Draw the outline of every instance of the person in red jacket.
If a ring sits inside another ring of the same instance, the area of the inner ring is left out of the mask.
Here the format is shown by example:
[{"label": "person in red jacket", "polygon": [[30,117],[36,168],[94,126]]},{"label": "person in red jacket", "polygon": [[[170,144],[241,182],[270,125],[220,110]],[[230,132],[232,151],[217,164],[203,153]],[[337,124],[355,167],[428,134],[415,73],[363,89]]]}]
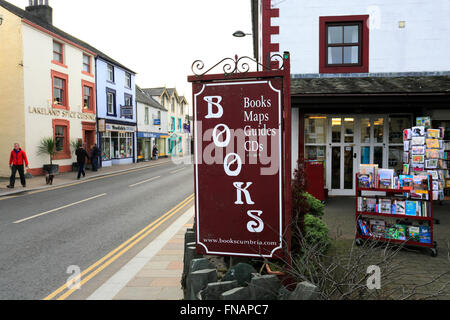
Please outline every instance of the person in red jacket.
[{"label": "person in red jacket", "polygon": [[20,176],[22,186],[25,188],[26,186],[26,181],[24,171],[24,164],[28,169],[28,160],[25,152],[21,149],[19,144],[15,142],[14,148],[11,152],[10,158],[9,165],[12,171],[10,179],[10,184],[6,187],[11,189],[14,188],[16,176],[16,172],[18,171]]}]

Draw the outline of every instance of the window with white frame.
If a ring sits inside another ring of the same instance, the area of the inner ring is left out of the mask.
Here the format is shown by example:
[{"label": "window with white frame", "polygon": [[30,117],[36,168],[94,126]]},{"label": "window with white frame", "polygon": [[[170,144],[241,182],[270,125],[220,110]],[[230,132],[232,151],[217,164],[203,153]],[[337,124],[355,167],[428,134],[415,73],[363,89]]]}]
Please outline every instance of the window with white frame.
[{"label": "window with white frame", "polygon": [[132,84],[131,74],[127,72],[125,74],[125,84],[127,88],[131,88]]},{"label": "window with white frame", "polygon": [[107,80],[111,82],[114,82],[114,66],[110,64],[108,64],[107,67]]}]

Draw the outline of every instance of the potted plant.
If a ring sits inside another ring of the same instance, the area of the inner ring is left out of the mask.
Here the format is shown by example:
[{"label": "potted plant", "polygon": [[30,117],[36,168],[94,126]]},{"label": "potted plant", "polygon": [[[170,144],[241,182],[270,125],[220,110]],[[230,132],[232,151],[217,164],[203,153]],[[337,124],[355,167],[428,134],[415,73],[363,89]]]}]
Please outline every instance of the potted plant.
[{"label": "potted plant", "polygon": [[43,155],[48,155],[50,158],[50,164],[44,164],[43,168],[44,172],[47,172],[49,176],[50,175],[54,175],[59,173],[59,165],[54,165],[52,161],[55,154],[58,153],[56,140],[54,138],[48,137],[50,138],[44,138],[42,139],[38,148],[38,154]]}]

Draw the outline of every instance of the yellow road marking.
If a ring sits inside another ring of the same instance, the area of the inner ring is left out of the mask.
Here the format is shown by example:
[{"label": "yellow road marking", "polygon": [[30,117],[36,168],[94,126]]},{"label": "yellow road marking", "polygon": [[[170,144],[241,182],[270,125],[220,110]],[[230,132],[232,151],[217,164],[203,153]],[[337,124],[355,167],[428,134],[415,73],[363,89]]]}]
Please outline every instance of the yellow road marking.
[{"label": "yellow road marking", "polygon": [[82,203],[96,199],[108,195],[105,193],[103,194],[102,194],[92,197],[79,201],[73,203],[54,209],[38,214],[35,215],[24,219],[13,222],[14,224],[18,224],[24,222],[43,216],[54,212],[59,211],[63,209],[71,207]]},{"label": "yellow road marking", "polygon": [[[98,268],[80,282],[80,285],[84,284],[118,258],[134,246],[140,241],[147,236],[173,215],[183,208],[191,201],[194,199],[194,194],[192,194],[162,216],[147,226],[122,244],[82,272],[76,279],[72,279],[72,281],[76,281],[90,272],[98,266]],[[68,289],[67,283],[62,286],[43,299],[46,300],[51,300],[66,289]],[[62,301],[72,294],[75,290],[71,289],[57,299]],[[104,265],[100,265],[105,261]]]},{"label": "yellow road marking", "polygon": [[158,177],[154,177],[140,182],[135,184],[130,185],[129,187],[131,188],[145,183],[153,181],[159,178],[161,178],[161,176],[156,176]]}]

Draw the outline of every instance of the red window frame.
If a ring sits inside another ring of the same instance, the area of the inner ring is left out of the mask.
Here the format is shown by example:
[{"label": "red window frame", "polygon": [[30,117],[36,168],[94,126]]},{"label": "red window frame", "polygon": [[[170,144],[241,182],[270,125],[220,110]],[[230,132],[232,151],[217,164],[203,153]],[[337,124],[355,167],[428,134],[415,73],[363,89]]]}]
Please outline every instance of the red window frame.
[{"label": "red window frame", "polygon": [[55,140],[56,138],[56,126],[65,127],[64,145],[63,150],[59,151],[54,155],[53,160],[57,160],[70,159],[72,158],[71,154],[70,145],[70,121],[66,120],[58,119],[53,119],[52,122],[53,132],[53,136]]},{"label": "red window frame", "polygon": [[[353,15],[351,16],[332,16],[320,17],[319,28],[319,41],[320,45],[319,52],[319,73],[369,73],[369,15]],[[331,24],[340,24],[338,23],[347,24],[347,23],[354,24],[361,24],[360,41],[359,64],[351,65],[346,64],[342,65],[328,65],[328,57],[327,26]]]},{"label": "red window frame", "polygon": [[54,59],[54,55],[52,58],[52,63],[63,67],[66,68],[67,68],[67,65],[65,65],[64,52],[64,44],[61,42],[54,40],[53,41],[52,45],[53,47],[55,43],[59,44],[61,48],[61,52],[54,51],[54,49],[52,46],[52,50],[53,56],[55,53],[61,56],[61,61],[58,61]]},{"label": "red window frame", "polygon": [[[96,113],[95,102],[95,85],[94,83],[83,80],[81,81],[82,93],[82,97],[83,105],[82,112],[85,113],[91,113],[95,114]],[[85,87],[90,88],[91,93],[90,100],[90,107],[89,109],[85,109],[84,104],[84,100],[85,96],[84,92]]]},{"label": "red window frame", "polygon": [[[84,74],[92,77],[93,76],[92,71],[92,69],[91,56],[83,53],[83,58],[82,63],[83,67],[82,72]],[[89,61],[87,65],[84,61],[85,57],[87,57]],[[88,71],[85,71],[84,68],[86,66],[88,67]]]},{"label": "red window frame", "polygon": [[[69,99],[68,92],[68,75],[52,70],[51,69],[52,90],[52,102],[53,100],[52,106],[53,108],[60,109],[69,110],[69,104],[68,97]],[[59,79],[64,80],[64,85],[62,89],[63,91],[63,103],[61,104],[55,104],[55,96],[54,92],[55,88],[55,78]]]}]

